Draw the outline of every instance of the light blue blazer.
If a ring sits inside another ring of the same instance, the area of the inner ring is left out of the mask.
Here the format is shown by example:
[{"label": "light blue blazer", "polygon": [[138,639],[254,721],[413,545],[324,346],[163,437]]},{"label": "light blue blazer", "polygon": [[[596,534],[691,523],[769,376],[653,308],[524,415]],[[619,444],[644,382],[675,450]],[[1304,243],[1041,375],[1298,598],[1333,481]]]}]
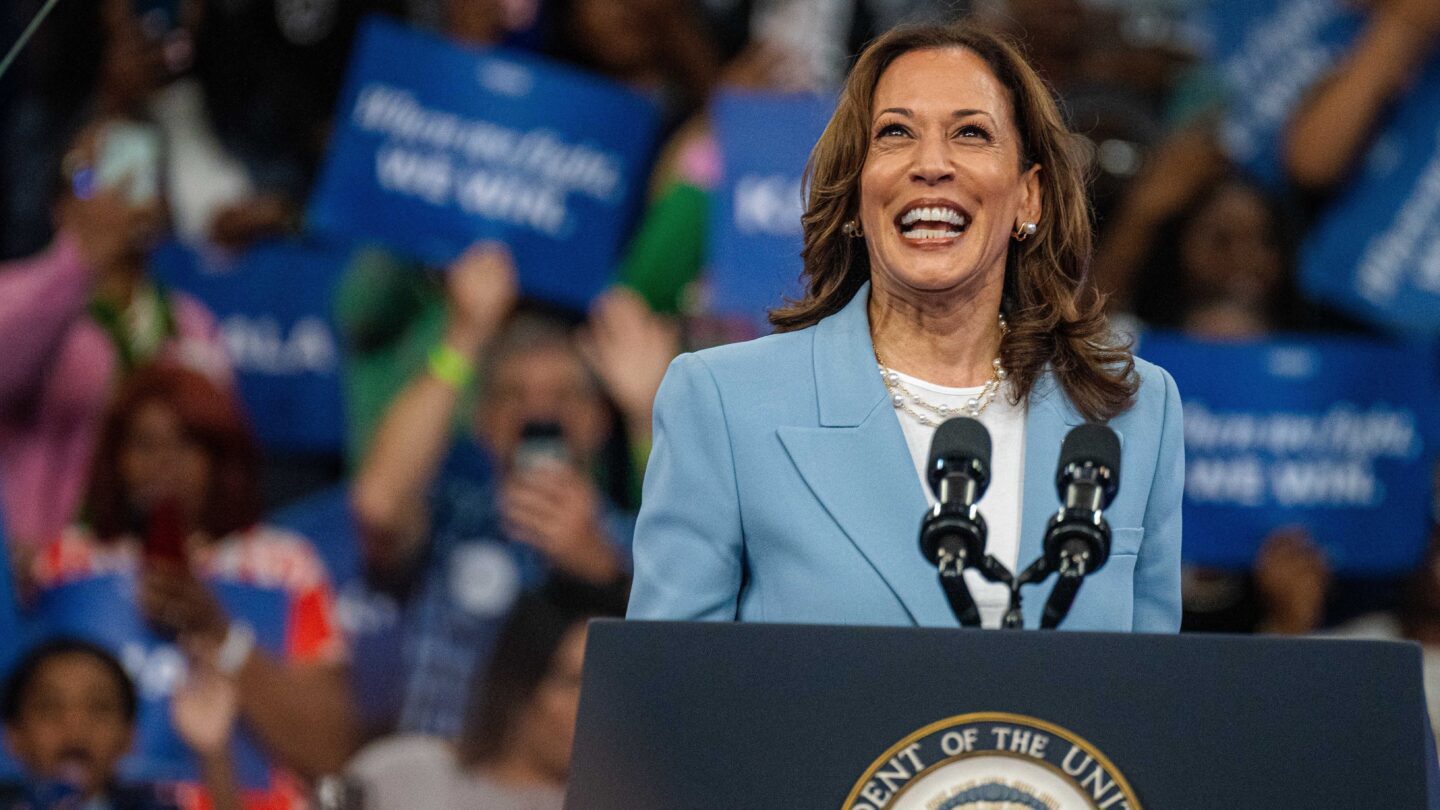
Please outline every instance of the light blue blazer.
[{"label": "light blue blazer", "polygon": [[[928,504],[894,409],[877,370],[869,329],[867,284],[843,310],[810,328],[680,356],[672,363],[656,398],[654,439],[634,541],[634,581],[628,617],[657,620],[720,620],[871,625],[958,626],[932,567],[918,549],[918,529]],[[1181,406],[1174,380],[1161,367],[1136,359],[1141,384],[1134,407],[1111,421],[1122,442],[1121,489],[1105,515],[1113,530],[1112,554],[1104,568],[1087,579],[1063,627],[1067,630],[1176,632],[1180,623],[1180,558],[1183,463]],[[1054,478],[1060,445],[1069,428],[1084,421],[1048,374],[1038,382],[1028,401],[1019,569],[1038,557],[1047,520],[1060,507]],[[1053,578],[1023,590],[1026,627],[1036,627]]]}]

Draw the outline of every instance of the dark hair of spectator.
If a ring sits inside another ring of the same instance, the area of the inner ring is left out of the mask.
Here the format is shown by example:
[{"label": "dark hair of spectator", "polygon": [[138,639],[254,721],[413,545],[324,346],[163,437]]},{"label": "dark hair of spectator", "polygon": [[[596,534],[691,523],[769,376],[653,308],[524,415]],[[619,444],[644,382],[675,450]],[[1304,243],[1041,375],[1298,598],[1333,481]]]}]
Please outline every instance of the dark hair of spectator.
[{"label": "dark hair of spectator", "polygon": [[460,761],[467,767],[491,763],[499,759],[512,736],[519,715],[532,700],[553,667],[556,654],[568,630],[592,617],[623,615],[624,593],[618,590],[584,586],[577,583],[572,587],[553,584],[542,592],[523,595],[515,604],[498,638],[482,688],[472,701],[459,747]]},{"label": "dark hair of spectator", "polygon": [[215,540],[253,525],[260,518],[259,451],[237,400],[198,372],[174,365],[152,365],[135,371],[119,390],[104,420],[94,460],[87,498],[87,513],[94,533],[101,541],[115,539],[133,529],[133,507],[118,463],[136,414],[147,404],[157,401],[174,411],[188,438],[201,446],[211,461],[211,481],[201,513],[201,528]]},{"label": "dark hair of spectator", "polygon": [[1044,215],[1035,236],[1022,243],[1011,240],[1004,284],[1005,309],[1010,329],[1000,348],[1016,402],[1024,400],[1049,365],[1074,407],[1089,420],[1104,421],[1129,408],[1138,387],[1130,348],[1115,342],[1104,313],[1104,301],[1089,276],[1094,243],[1093,219],[1085,185],[1089,162],[1082,138],[1068,130],[1053,94],[1014,44],[997,34],[967,23],[897,28],[877,39],[861,54],[842,91],[835,113],[811,154],[806,170],[809,203],[802,218],[805,297],[771,312],[770,319],[780,332],[805,328],[841,310],[869,278],[869,259],[863,242],[842,232],[843,223],[857,215],[860,177],[868,151],[874,92],[884,71],[901,55],[916,50],[962,48],[979,56],[1009,93],[1020,141],[1020,170],[1039,164]]},{"label": "dark hair of spectator", "polygon": [[[568,354],[585,372],[585,382],[597,397],[602,396],[604,388],[601,382],[593,373],[576,347],[575,326],[556,309],[537,306],[527,302],[511,313],[505,320],[481,360],[477,376],[484,381],[492,381],[498,368],[516,358],[533,353],[555,350]],[[482,385],[482,398],[492,393],[489,387]]]},{"label": "dark hair of spectator", "polygon": [[74,655],[87,656],[100,664],[113,679],[120,693],[126,723],[133,723],[137,714],[138,700],[134,683],[119,661],[106,650],[90,642],[72,638],[56,638],[42,643],[31,650],[15,665],[0,694],[0,717],[7,726],[13,727],[19,722],[25,701],[42,667],[51,660]]}]

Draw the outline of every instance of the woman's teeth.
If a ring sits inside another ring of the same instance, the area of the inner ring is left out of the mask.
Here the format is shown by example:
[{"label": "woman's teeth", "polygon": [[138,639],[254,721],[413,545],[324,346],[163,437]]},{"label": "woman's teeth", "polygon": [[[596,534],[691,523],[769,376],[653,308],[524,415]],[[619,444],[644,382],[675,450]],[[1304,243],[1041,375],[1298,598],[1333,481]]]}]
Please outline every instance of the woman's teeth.
[{"label": "woman's teeth", "polygon": [[959,236],[968,224],[966,218],[956,211],[947,207],[923,207],[909,210],[901,218],[900,223],[903,237],[914,240],[953,238]]},{"label": "woman's teeth", "polygon": [[958,237],[962,231],[956,230],[914,229],[902,231],[902,237],[911,240],[938,239]]}]

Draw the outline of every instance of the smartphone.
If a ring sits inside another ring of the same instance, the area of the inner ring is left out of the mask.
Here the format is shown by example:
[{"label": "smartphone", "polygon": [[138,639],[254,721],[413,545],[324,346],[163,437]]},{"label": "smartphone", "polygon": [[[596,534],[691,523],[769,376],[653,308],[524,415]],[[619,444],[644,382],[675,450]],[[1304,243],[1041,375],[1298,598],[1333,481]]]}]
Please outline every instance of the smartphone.
[{"label": "smartphone", "polygon": [[161,136],[154,126],[130,122],[115,122],[107,125],[101,135],[95,167],[95,181],[100,188],[113,188],[128,183],[130,203],[138,205],[151,202],[158,196],[161,170]]},{"label": "smartphone", "polygon": [[528,422],[522,428],[521,441],[515,452],[512,466],[519,472],[543,466],[568,463],[569,453],[560,424],[549,422]]},{"label": "smartphone", "polygon": [[188,566],[188,556],[184,531],[179,504],[173,501],[165,501],[154,506],[146,516],[144,542],[143,548],[146,565],[159,565],[184,568]]}]

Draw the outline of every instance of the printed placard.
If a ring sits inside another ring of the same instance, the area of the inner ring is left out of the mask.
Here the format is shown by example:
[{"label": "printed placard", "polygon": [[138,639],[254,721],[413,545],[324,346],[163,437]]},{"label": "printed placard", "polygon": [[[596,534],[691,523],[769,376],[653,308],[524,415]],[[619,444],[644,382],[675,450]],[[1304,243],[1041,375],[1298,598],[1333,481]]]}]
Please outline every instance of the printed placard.
[{"label": "printed placard", "polygon": [[614,83],[527,54],[500,49],[476,50],[375,17],[362,27],[336,119],[336,135],[309,210],[309,224],[320,231],[354,241],[382,243],[440,267],[449,263],[477,239],[503,240],[513,252],[525,293],[571,307],[582,307],[610,281],[621,244],[643,192],[658,125],[658,112],[652,101]]}]

